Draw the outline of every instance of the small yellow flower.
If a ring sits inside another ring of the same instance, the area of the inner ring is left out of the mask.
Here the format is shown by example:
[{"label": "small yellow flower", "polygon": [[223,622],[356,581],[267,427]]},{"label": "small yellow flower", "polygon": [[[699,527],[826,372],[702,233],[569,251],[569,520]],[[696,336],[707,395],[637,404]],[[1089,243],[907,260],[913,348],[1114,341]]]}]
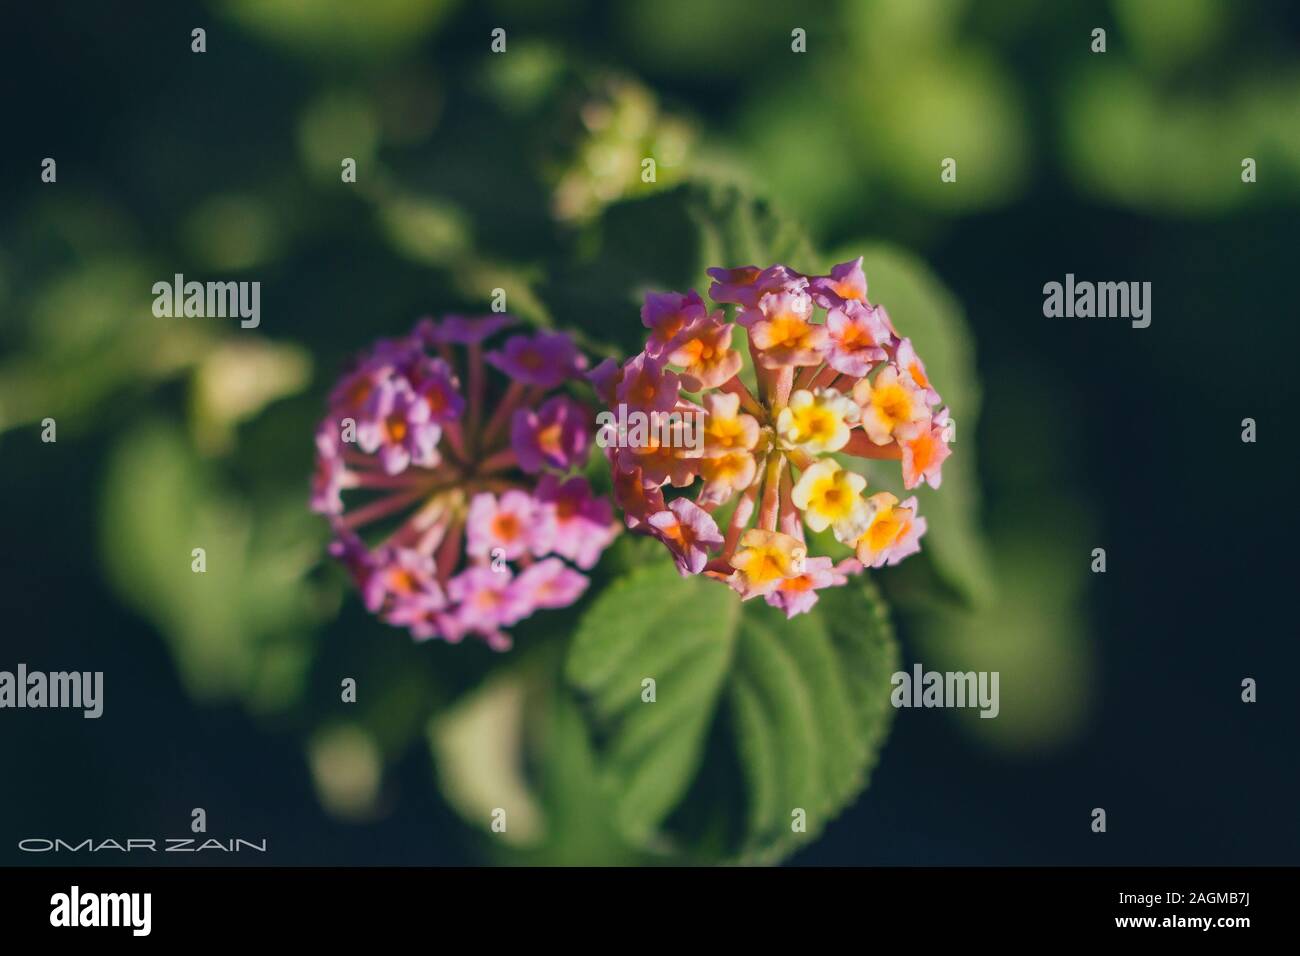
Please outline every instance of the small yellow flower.
[{"label": "small yellow flower", "polygon": [[930,413],[925,393],[917,388],[910,379],[899,375],[896,368],[887,365],[872,382],[863,378],[853,388],[853,398],[861,407],[862,426],[873,443],[879,445],[890,444],[898,427],[927,419]]},{"label": "small yellow flower", "polygon": [[740,399],[735,393],[714,393],[705,396],[706,418],[704,432],[706,454],[752,449],[758,441],[760,430],[757,420],[751,415],[739,413]]},{"label": "small yellow flower", "polygon": [[803,472],[793,489],[791,498],[795,506],[800,509],[809,528],[817,533],[831,526],[838,540],[850,544],[859,538],[870,522],[871,510],[860,494],[866,485],[866,479],[860,475],[845,470],[834,459],[824,459],[813,464]]},{"label": "small yellow flower", "polygon": [[768,593],[774,589],[786,578],[802,573],[806,550],[802,542],[792,536],[778,532],[750,528],[740,537],[740,547],[731,558],[731,563],[743,580],[747,593],[754,595]]},{"label": "small yellow flower", "polygon": [[790,445],[812,453],[839,451],[849,442],[850,426],[858,420],[859,409],[855,402],[834,389],[818,389],[815,393],[800,388],[792,394],[786,407],[781,410],[777,418],[777,431],[781,438]]},{"label": "small yellow flower", "polygon": [[753,482],[757,468],[753,455],[743,449],[710,454],[698,461],[700,475],[705,482],[700,494],[699,503],[703,505],[716,505],[726,502],[738,491],[744,490]]}]

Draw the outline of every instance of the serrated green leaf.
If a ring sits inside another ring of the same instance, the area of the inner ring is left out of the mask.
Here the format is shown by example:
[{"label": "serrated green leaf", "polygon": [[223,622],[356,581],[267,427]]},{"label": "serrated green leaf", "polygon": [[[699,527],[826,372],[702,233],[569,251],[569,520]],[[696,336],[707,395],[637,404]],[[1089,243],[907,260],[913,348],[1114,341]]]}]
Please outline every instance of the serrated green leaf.
[{"label": "serrated green leaf", "polygon": [[[698,765],[704,740],[730,660],[740,609],[735,593],[711,581],[680,577],[672,566],[661,562],[635,571],[607,589],[583,618],[570,648],[565,670],[569,681],[590,695],[594,717],[611,742],[606,750],[605,777],[615,797],[615,814],[621,826],[634,839],[645,841],[683,795]],[[642,700],[643,680],[654,679],[657,699],[650,705]]]},{"label": "serrated green leaf", "polygon": [[[744,862],[773,862],[815,836],[864,788],[893,713],[888,701],[891,675],[898,667],[898,650],[882,604],[873,585],[855,583],[825,591],[813,612],[787,621],[774,609],[752,603],[746,607],[731,685],[731,712],[751,799],[748,835],[739,857]],[[806,831],[794,832],[796,812],[802,811]]]},{"label": "serrated green leaf", "polygon": [[[728,589],[706,579],[679,577],[671,566],[653,565],[636,570],[614,584],[588,609],[570,648],[565,676],[585,696],[600,748],[601,777],[621,831],[636,845],[654,844],[669,828],[670,815],[688,795],[714,721],[723,719],[734,741],[748,797],[743,839],[729,851],[743,861],[774,861],[812,837],[862,789],[887,725],[889,677],[897,666],[897,650],[878,595],[868,583],[827,590],[815,611],[790,620],[758,600],[744,604]],[[643,679],[655,679],[655,701],[642,700]],[[793,813],[803,811],[807,829],[795,832]]]},{"label": "serrated green leaf", "polygon": [[[176,427],[150,421],[127,434],[110,459],[103,483],[101,556],[110,581],[124,600],[149,619],[169,642],[190,693],[204,699],[238,698],[257,712],[285,711],[299,700],[310,658],[310,629],[321,611],[306,576],[320,549],[320,525],[302,507],[300,500],[248,500],[226,491],[211,465],[199,458]],[[204,548],[206,571],[192,571],[193,548]]]}]

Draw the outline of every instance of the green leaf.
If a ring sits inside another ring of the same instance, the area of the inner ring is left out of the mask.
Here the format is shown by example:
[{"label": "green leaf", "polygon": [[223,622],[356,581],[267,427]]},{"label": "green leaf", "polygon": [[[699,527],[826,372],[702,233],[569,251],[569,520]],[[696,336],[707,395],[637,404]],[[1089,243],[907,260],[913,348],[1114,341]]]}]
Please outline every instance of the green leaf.
[{"label": "green leaf", "polygon": [[307,58],[332,57],[361,60],[388,56],[420,42],[426,33],[437,26],[454,5],[448,0],[372,0],[364,5],[342,0],[319,0],[313,3],[303,3],[298,0],[226,0],[220,6],[221,13],[258,37],[274,42]]},{"label": "green leaf", "polygon": [[457,703],[455,707],[429,721],[428,740],[437,765],[440,788],[448,802],[467,821],[486,831],[490,827],[493,809],[506,808],[509,821],[502,840],[511,846],[528,847],[540,843],[544,833],[544,811],[524,772],[525,723],[523,719],[531,674],[518,666],[493,677],[480,688]]},{"label": "green leaf", "polygon": [[[620,827],[636,841],[645,841],[683,795],[697,767],[722,684],[730,664],[740,616],[739,602],[731,590],[705,578],[681,578],[672,566],[661,562],[634,572],[609,587],[584,615],[567,656],[566,677],[590,696],[596,725],[610,730],[605,768],[616,795],[615,816]],[[654,679],[656,702],[643,703],[643,680]]]},{"label": "green leaf", "polygon": [[[984,607],[994,599],[995,588],[989,549],[979,522],[980,495],[977,478],[975,434],[981,399],[974,358],[974,343],[959,303],[920,259],[889,245],[860,243],[845,246],[835,262],[862,255],[871,301],[885,306],[900,333],[913,341],[930,378],[951,410],[956,427],[952,456],[944,463],[942,487],[937,490],[924,486],[905,494],[917,494],[920,514],[927,517],[928,527],[921,551],[939,578],[966,603]],[[904,496],[898,463],[845,458],[845,464],[865,473],[873,486]]]},{"label": "green leaf", "polygon": [[[129,432],[112,454],[104,480],[100,549],[108,577],[123,599],[151,621],[166,639],[188,690],[194,697],[209,700],[240,699],[254,712],[267,713],[288,711],[301,699],[311,655],[311,633],[324,608],[306,576],[321,551],[321,524],[303,508],[300,496],[251,501],[226,492],[210,464],[200,459],[176,427],[152,420]],[[206,571],[193,571],[195,548],[204,549]]]},{"label": "green leaf", "polygon": [[[753,601],[746,606],[734,668],[730,680],[731,716],[751,798],[747,837],[740,857],[747,862],[771,862],[815,837],[865,786],[894,712],[889,705],[890,678],[898,666],[898,651],[883,603],[871,584],[852,583],[824,591],[814,611],[787,621],[779,611]],[[807,832],[794,832],[794,813],[804,811]]]},{"label": "green leaf", "polygon": [[[815,836],[863,787],[892,713],[888,706],[889,677],[897,666],[896,644],[875,589],[860,583],[826,591],[814,612],[790,619],[759,601],[742,604],[734,592],[709,579],[680,577],[670,565],[641,567],[613,585],[587,611],[573,640],[566,665],[566,677],[584,695],[600,746],[601,779],[613,802],[616,825],[637,845],[664,845],[672,812],[697,795],[692,788],[715,723],[724,730],[738,758],[748,807],[743,832],[729,853],[745,861],[773,861]],[[655,700],[643,697],[645,679],[654,679]],[[794,831],[796,811],[803,811],[806,829]]]},{"label": "green leaf", "polygon": [[[596,761],[586,722],[561,678],[559,646],[542,645],[512,663],[428,724],[428,741],[437,766],[439,786],[446,800],[467,822],[486,834],[483,851],[499,863],[537,865],[630,865],[647,861],[645,854],[629,846],[614,827],[609,801],[598,782]],[[504,830],[491,830],[497,811],[504,811]]]}]

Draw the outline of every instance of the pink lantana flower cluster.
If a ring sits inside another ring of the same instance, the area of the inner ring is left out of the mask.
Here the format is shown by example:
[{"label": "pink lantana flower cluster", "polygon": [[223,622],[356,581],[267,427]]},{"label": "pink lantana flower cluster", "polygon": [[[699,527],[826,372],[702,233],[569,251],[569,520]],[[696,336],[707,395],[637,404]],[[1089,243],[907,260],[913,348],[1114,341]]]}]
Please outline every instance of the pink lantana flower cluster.
[{"label": "pink lantana flower cluster", "polygon": [[589,363],[566,334],[546,331],[505,335],[514,322],[506,315],[422,319],[407,337],[380,341],[359,357],[330,393],[328,413],[316,431],[317,458],[311,497],[311,509],[329,517],[335,537],[329,550],[351,573],[369,610],[420,640],[438,637],[455,643],[472,634],[500,651],[511,646],[506,629],[539,610],[572,605],[589,585],[586,574],[618,532],[609,502],[595,495],[580,471],[589,458],[592,411],[564,387],[581,379]]},{"label": "pink lantana flower cluster", "polygon": [[[905,488],[939,484],[953,423],[911,342],[899,334],[883,306],[870,304],[860,259],[835,266],[827,276],[805,276],[781,265],[709,270],[713,304],[734,306],[731,320],[721,308],[711,310],[696,292],[647,294],[641,314],[649,335],[645,350],[620,366],[608,360],[592,371],[590,378],[619,421],[650,421],[649,428],[623,428],[604,445],[613,470],[615,495],[628,527],[662,540],[683,575],[703,574],[726,582],[746,599],[761,597],[791,617],[814,606],[819,589],[844,584],[851,574],[896,563],[919,550],[926,527],[914,496],[901,501],[887,491],[868,493],[866,478],[842,465],[841,455],[900,461]],[[829,530],[855,554],[840,561],[808,554],[805,533]],[[742,337],[751,357],[753,390],[742,378]]]}]

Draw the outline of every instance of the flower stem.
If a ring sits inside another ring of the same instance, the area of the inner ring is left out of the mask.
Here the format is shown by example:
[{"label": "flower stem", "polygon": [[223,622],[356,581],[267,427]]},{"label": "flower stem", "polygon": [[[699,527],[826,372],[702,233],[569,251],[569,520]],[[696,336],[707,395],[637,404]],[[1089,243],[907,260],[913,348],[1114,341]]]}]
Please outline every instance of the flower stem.
[{"label": "flower stem", "polygon": [[742,406],[746,411],[757,418],[762,422],[766,420],[766,416],[761,406],[750,391],[738,376],[734,376],[720,386],[720,390],[738,395]]},{"label": "flower stem", "polygon": [[771,406],[774,412],[778,412],[787,405],[793,384],[794,376],[794,368],[787,366],[779,369],[774,378],[774,383]]},{"label": "flower stem", "polygon": [[438,548],[436,559],[436,571],[438,579],[444,583],[451,577],[459,560],[465,524],[463,520],[458,519],[453,522]]},{"label": "flower stem", "polygon": [[826,367],[824,363],[813,366],[808,366],[800,370],[795,380],[794,385],[794,389],[806,389],[811,388],[819,373]]},{"label": "flower stem", "polygon": [[460,423],[453,421],[443,425],[442,430],[455,457],[463,464],[467,463],[469,459],[466,450],[464,435]]},{"label": "flower stem", "polygon": [[[828,388],[834,385],[839,377],[837,370],[829,366],[825,366],[812,380],[810,387],[814,389],[819,388]],[[837,389],[843,392],[844,389]]]},{"label": "flower stem", "polygon": [[741,534],[747,526],[755,507],[755,502],[759,492],[761,481],[755,480],[746,490],[733,511],[726,535],[721,557],[724,562],[728,561],[733,553]]},{"label": "flower stem", "polygon": [[482,461],[476,469],[476,473],[480,475],[488,475],[509,469],[517,465],[517,457],[513,448],[507,447],[494,453]]},{"label": "flower stem", "polygon": [[792,500],[793,481],[791,469],[787,469],[782,472],[780,484],[779,528],[782,532],[804,541],[803,523],[799,512],[795,507]]},{"label": "flower stem", "polygon": [[425,495],[429,489],[421,487],[408,492],[393,494],[365,505],[349,513],[341,519],[342,526],[350,530],[354,530],[362,525],[379,520],[408,506]]},{"label": "flower stem", "polygon": [[479,434],[485,391],[485,370],[480,343],[471,343],[468,348],[469,406],[468,411],[468,430],[471,435]]},{"label": "flower stem", "polygon": [[490,448],[499,431],[504,427],[523,398],[527,388],[523,383],[516,380],[512,381],[501,401],[482,433],[480,449]]},{"label": "flower stem", "polygon": [[832,387],[841,392],[847,394],[851,393],[855,384],[859,379],[849,375],[839,375],[830,380],[829,386],[825,384],[821,387]]},{"label": "flower stem", "polygon": [[431,487],[438,481],[438,476],[431,472],[419,474],[408,472],[395,475],[388,475],[381,472],[367,471],[350,471],[348,487],[375,489],[408,489],[422,487]]},{"label": "flower stem", "polygon": [[895,440],[885,445],[876,445],[865,432],[858,428],[854,428],[850,433],[850,440],[841,451],[861,458],[885,460],[896,460],[901,459],[901,448]]},{"label": "flower stem", "polygon": [[779,453],[769,455],[765,466],[764,489],[758,527],[767,531],[776,531],[779,501],[779,488],[785,465],[785,456]]}]

